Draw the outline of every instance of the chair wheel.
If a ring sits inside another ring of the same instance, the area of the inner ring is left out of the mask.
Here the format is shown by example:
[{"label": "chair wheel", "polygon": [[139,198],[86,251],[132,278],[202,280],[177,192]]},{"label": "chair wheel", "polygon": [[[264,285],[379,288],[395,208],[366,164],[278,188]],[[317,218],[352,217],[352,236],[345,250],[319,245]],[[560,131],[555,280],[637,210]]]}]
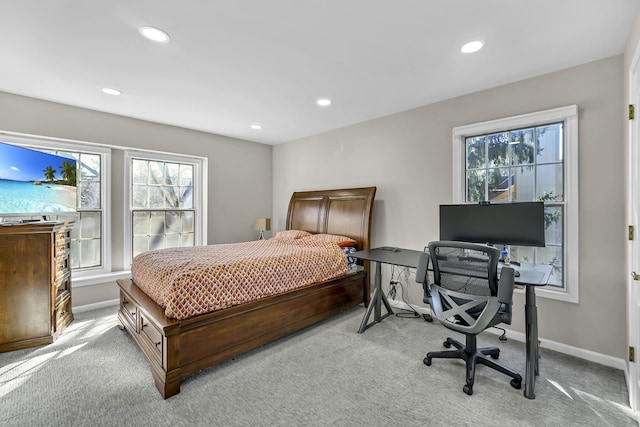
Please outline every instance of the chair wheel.
[{"label": "chair wheel", "polygon": [[423,360],[423,363],[428,366],[432,365],[431,364],[431,358],[427,357],[426,356]]},{"label": "chair wheel", "polygon": [[522,380],[514,379],[513,378],[510,382],[511,386],[515,388],[516,389],[521,389],[522,384]]},{"label": "chair wheel", "polygon": [[466,394],[471,396],[473,394],[473,390],[472,386],[465,384],[463,388],[463,390]]},{"label": "chair wheel", "polygon": [[449,341],[445,341],[444,340],[443,345],[445,348],[449,348],[451,347],[451,343]]},{"label": "chair wheel", "polygon": [[491,354],[490,357],[495,360],[499,359],[499,353],[495,353],[497,354]]}]

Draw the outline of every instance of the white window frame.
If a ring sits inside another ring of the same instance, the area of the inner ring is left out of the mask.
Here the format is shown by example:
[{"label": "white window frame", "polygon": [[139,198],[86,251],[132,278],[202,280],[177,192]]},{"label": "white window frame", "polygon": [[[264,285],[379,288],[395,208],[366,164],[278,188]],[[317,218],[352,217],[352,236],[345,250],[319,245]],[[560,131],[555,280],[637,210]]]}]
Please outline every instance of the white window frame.
[{"label": "white window frame", "polygon": [[575,303],[579,303],[579,199],[578,148],[579,144],[578,131],[578,109],[575,105],[526,114],[453,128],[453,203],[464,203],[466,187],[465,174],[466,157],[465,142],[466,137],[529,127],[533,127],[556,122],[564,121],[564,188],[563,255],[563,280],[564,288],[541,287],[536,290],[536,294],[541,297]]},{"label": "white window frame", "polygon": [[168,153],[138,150],[126,150],[124,156],[125,164],[124,168],[125,172],[124,205],[125,218],[124,225],[124,249],[123,254],[124,256],[123,265],[130,269],[133,251],[132,244],[132,228],[131,187],[131,165],[133,159],[137,159],[153,161],[173,162],[193,165],[194,169],[193,176],[194,187],[193,200],[193,207],[196,213],[194,246],[206,245],[207,227],[206,228],[207,206],[207,159],[202,157]]},{"label": "white window frame", "polygon": [[1,131],[0,137],[3,141],[25,147],[47,150],[53,150],[73,152],[80,152],[100,155],[102,160],[101,165],[101,202],[102,212],[101,237],[101,253],[102,265],[97,267],[90,267],[72,270],[72,287],[78,287],[103,282],[105,277],[112,273],[111,246],[111,234],[107,227],[111,222],[111,204],[107,198],[111,193],[110,183],[111,163],[111,149],[94,143],[57,138],[23,134]]}]

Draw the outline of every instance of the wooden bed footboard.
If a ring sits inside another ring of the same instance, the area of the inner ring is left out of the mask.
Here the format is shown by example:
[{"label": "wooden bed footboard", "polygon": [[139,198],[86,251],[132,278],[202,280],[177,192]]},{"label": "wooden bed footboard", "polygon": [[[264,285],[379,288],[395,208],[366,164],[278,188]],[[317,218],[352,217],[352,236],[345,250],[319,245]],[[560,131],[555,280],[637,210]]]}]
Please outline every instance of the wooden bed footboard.
[{"label": "wooden bed footboard", "polygon": [[253,302],[183,320],[170,319],[165,316],[162,308],[152,300],[129,279],[117,280],[120,290],[120,307],[118,313],[119,328],[128,330],[149,361],[155,384],[163,398],[168,398],[180,392],[181,379],[204,368],[256,348],[330,317],[356,305],[368,302],[370,288],[366,270],[360,269],[343,277]]}]

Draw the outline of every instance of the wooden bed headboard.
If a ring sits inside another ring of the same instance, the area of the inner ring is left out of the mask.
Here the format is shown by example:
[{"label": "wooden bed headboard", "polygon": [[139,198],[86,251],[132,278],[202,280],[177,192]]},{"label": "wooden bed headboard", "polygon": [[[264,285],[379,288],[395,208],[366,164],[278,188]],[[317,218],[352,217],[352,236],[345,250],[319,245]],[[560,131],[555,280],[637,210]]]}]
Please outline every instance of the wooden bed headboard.
[{"label": "wooden bed headboard", "polygon": [[359,188],[294,192],[289,204],[286,222],[286,229],[304,230],[313,233],[324,233],[340,235],[350,237],[358,242],[357,250],[370,249],[370,234],[372,213],[376,187]]}]

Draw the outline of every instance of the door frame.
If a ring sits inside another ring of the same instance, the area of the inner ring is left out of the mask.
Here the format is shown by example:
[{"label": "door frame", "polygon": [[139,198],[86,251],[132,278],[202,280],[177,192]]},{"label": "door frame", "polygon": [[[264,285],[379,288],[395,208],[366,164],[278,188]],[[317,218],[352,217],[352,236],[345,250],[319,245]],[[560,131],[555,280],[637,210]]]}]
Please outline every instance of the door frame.
[{"label": "door frame", "polygon": [[[634,226],[634,239],[628,240],[626,263],[627,275],[628,345],[640,352],[640,282],[633,279],[631,272],[640,273],[640,231],[638,219],[640,200],[640,186],[638,170],[640,166],[640,153],[638,148],[640,144],[640,118],[628,119],[628,128],[626,178],[627,183],[626,218],[628,226]],[[640,43],[638,43],[628,70],[628,103],[635,106],[635,110],[640,112]],[[627,361],[628,374],[627,381],[630,407],[635,412],[637,420],[640,413],[640,370],[637,362]]]}]

